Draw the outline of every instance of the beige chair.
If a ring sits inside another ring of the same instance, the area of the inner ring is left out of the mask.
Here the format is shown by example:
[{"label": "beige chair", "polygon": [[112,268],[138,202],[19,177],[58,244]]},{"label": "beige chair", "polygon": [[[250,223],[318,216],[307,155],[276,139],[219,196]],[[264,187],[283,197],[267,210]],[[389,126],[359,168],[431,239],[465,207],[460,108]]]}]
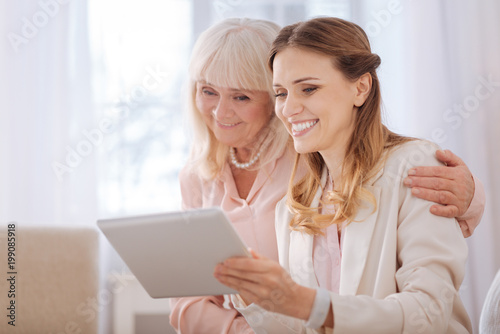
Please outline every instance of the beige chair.
[{"label": "beige chair", "polygon": [[[11,269],[8,265],[8,224],[3,223],[0,227],[0,295],[0,333],[51,334],[75,333],[88,334],[97,333],[98,315],[97,306],[98,278],[98,232],[92,228],[30,227],[15,223],[15,263]],[[14,320],[15,315],[15,327],[8,323]],[[13,300],[15,309],[10,306]]]},{"label": "beige chair", "polygon": [[479,331],[480,334],[496,334],[500,333],[500,269],[496,275],[490,287],[485,300],[481,314],[480,320]]}]

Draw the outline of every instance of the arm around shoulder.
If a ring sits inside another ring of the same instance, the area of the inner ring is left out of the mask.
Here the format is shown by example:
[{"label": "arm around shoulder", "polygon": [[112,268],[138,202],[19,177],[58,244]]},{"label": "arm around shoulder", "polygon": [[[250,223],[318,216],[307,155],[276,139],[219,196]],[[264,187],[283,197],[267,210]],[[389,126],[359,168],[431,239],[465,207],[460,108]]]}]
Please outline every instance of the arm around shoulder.
[{"label": "arm around shoulder", "polygon": [[460,224],[460,226],[465,237],[468,237],[472,235],[475,229],[479,224],[483,215],[485,206],[485,194],[484,187],[482,183],[477,177],[473,176],[475,188],[474,195],[470,205],[468,209],[463,216],[457,218]]}]

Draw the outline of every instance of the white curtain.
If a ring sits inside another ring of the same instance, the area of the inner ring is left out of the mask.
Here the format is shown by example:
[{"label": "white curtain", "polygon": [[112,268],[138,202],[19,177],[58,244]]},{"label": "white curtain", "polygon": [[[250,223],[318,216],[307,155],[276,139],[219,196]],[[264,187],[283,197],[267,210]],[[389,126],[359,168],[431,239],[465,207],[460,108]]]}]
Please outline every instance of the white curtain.
[{"label": "white curtain", "polygon": [[0,134],[1,138],[0,151],[0,222],[16,221],[20,224],[77,224],[82,225],[95,223],[96,213],[96,194],[94,152],[95,147],[86,136],[95,128],[89,77],[90,71],[87,31],[86,1],[49,0],[39,1],[35,0],[13,1],[0,1],[2,44],[0,49],[1,65]]},{"label": "white curtain", "polygon": [[[415,2],[415,15],[412,25],[415,38],[412,51],[415,56],[410,76],[416,78],[412,87],[411,109],[416,129],[430,138],[439,134],[443,141],[441,145],[450,148],[463,158],[477,177],[482,180],[485,187],[487,202],[483,219],[474,236],[468,240],[469,250],[469,259],[465,283],[462,290],[462,294],[475,328],[477,330],[481,308],[490,284],[500,266],[500,227],[496,218],[500,215],[500,176],[496,173],[500,159],[500,3],[496,1],[462,1],[444,1],[438,4],[430,1]],[[420,18],[427,17],[430,7],[434,13],[431,25],[415,23]],[[433,123],[425,121],[432,116]],[[431,106],[428,101],[435,101]]]},{"label": "white curtain", "polygon": [[[103,125],[96,121],[95,111],[91,87],[91,68],[88,33],[87,1],[51,0],[32,0],[14,1],[0,0],[0,32],[1,38],[0,58],[0,228],[13,220],[18,226],[35,225],[67,226],[78,225],[94,226],[97,218],[97,192],[96,157]],[[101,312],[100,328],[107,328],[108,308]],[[101,283],[103,287],[105,274]]]},{"label": "white curtain", "polygon": [[500,177],[496,172],[500,163],[500,2],[493,0],[470,1],[466,0],[411,0],[403,1],[360,1],[353,11],[354,17],[370,36],[375,51],[383,57],[380,72],[388,125],[399,132],[436,141],[441,147],[450,149],[462,158],[473,172],[484,184],[486,193],[486,209],[481,223],[472,237],[467,239],[469,247],[469,258],[465,280],[461,290],[461,294],[470,315],[476,334],[482,305],[489,286],[500,266],[500,227],[496,218],[500,215]]}]

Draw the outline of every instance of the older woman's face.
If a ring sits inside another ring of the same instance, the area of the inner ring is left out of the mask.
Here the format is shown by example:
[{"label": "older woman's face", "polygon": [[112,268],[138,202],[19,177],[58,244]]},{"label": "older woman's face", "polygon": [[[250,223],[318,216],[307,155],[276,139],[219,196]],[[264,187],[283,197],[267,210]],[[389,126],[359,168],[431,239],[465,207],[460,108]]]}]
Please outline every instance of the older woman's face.
[{"label": "older woman's face", "polygon": [[273,103],[268,93],[261,91],[250,91],[216,86],[201,81],[196,83],[196,105],[208,127],[212,130],[217,139],[221,142],[229,146],[240,148],[247,148],[251,149],[255,143],[261,130],[269,123],[273,110]]}]

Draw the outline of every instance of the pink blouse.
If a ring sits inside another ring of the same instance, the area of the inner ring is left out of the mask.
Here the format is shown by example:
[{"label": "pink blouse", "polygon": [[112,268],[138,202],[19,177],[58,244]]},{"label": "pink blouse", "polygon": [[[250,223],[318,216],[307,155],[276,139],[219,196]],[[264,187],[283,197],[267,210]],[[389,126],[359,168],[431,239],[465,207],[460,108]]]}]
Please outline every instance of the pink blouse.
[{"label": "pink blouse", "polygon": [[333,224],[324,230],[325,235],[315,235],[313,243],[313,262],[314,270],[318,283],[319,287],[338,293],[340,285],[340,274],[342,251],[342,236],[339,242],[338,226],[337,224]]},{"label": "pink blouse", "polygon": [[[323,231],[325,235],[315,235],[313,242],[313,264],[314,270],[319,287],[338,293],[340,285],[340,274],[342,251],[342,240],[343,233],[339,232],[339,226],[336,224],[332,224]],[[326,214],[335,214],[335,209],[332,204],[321,207],[321,213]],[[328,181],[321,200],[324,202],[327,192],[332,190],[332,183]],[[341,235],[339,241],[339,234]]]}]

